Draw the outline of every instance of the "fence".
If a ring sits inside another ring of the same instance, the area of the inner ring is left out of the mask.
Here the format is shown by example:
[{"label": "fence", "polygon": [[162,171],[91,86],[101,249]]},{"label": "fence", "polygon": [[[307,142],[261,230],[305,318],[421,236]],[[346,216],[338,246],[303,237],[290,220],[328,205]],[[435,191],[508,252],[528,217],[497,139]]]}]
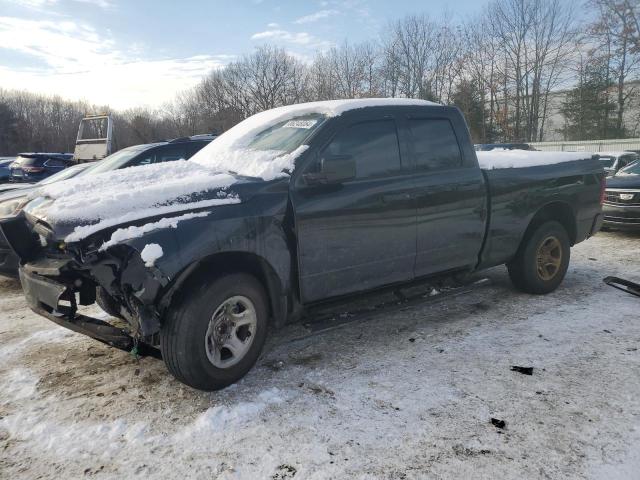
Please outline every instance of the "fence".
[{"label": "fence", "polygon": [[576,151],[595,152],[610,152],[633,151],[640,152],[640,138],[631,138],[627,139],[616,139],[602,140],[580,141],[565,141],[543,142],[538,142],[529,144],[534,148],[543,151]]}]

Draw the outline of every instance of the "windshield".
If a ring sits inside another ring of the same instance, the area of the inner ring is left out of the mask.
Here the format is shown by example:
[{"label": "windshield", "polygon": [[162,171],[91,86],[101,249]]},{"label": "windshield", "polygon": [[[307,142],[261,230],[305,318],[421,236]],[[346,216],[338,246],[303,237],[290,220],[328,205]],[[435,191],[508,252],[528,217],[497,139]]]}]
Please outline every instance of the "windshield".
[{"label": "windshield", "polygon": [[301,115],[287,114],[274,115],[279,109],[255,115],[245,120],[220,136],[193,156],[191,161],[221,172],[229,172],[243,176],[272,179],[292,170],[296,158],[307,148],[305,144],[310,137],[325,121],[326,116],[315,112]]},{"label": "windshield", "polygon": [[635,175],[640,174],[640,161],[636,161],[620,170],[619,169],[618,175]]},{"label": "windshield", "polygon": [[143,151],[148,149],[151,146],[147,144],[145,145],[138,145],[125,148],[103,159],[91,166],[89,170],[91,174],[95,174],[115,170],[121,168],[138,154]]},{"label": "windshield", "polygon": [[295,118],[281,122],[257,134],[248,144],[248,148],[252,150],[271,151],[279,151],[285,153],[289,153],[299,147],[302,143],[317,126],[321,120],[321,115],[315,114]]},{"label": "windshield", "polygon": [[610,157],[600,156],[600,160],[599,158],[601,164],[604,168],[608,168],[613,167],[614,161],[616,160],[612,157]]},{"label": "windshield", "polygon": [[77,175],[89,166],[82,164],[69,167],[37,183],[37,185],[45,185],[59,181],[65,180],[73,177]]}]

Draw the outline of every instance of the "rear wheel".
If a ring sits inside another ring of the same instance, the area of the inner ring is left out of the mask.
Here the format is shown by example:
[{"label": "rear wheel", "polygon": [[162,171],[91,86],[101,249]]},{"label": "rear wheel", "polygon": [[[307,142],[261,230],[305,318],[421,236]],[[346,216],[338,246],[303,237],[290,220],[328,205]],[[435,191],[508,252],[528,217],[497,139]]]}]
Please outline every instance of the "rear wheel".
[{"label": "rear wheel", "polygon": [[246,374],[256,362],[266,339],[268,318],[267,300],[263,288],[254,277],[246,274],[229,274],[197,289],[191,290],[190,295],[169,312],[161,331],[161,349],[167,368],[180,381],[192,387],[202,390],[217,390],[236,382]]},{"label": "rear wheel", "polygon": [[565,228],[558,221],[549,221],[541,224],[527,234],[513,260],[507,264],[508,271],[513,284],[520,290],[528,293],[539,294],[549,293],[557,288],[564,278],[569,265],[570,255],[570,241]]}]

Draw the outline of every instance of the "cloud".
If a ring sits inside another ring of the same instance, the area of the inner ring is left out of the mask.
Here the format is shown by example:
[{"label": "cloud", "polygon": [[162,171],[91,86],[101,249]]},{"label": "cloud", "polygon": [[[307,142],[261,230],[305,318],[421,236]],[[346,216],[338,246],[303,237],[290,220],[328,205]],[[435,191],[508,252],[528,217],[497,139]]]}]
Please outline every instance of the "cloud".
[{"label": "cloud", "polygon": [[318,38],[306,32],[293,32],[286,30],[276,28],[256,33],[251,36],[251,40],[257,41],[262,40],[271,42],[305,47],[315,49],[326,49],[332,47],[333,43]]},{"label": "cloud", "polygon": [[144,49],[139,46],[122,51],[112,37],[102,35],[89,25],[68,20],[55,22],[43,20],[27,20],[10,17],[0,17],[0,56],[5,48],[30,60],[36,60],[40,67],[19,68],[0,65],[0,76],[4,88],[25,89],[45,93],[55,93],[70,98],[85,98],[92,102],[122,108],[144,104],[155,106],[173,98],[175,93],[196,84],[205,75],[213,69],[222,67],[233,57],[228,55],[197,55],[184,58],[145,58]]},{"label": "cloud", "polygon": [[115,7],[114,3],[110,0],[71,0],[78,3],[83,3],[93,5],[100,8],[105,9],[109,9]]},{"label": "cloud", "polygon": [[[27,8],[39,10],[51,7],[60,3],[60,0],[5,0],[11,3],[16,4]],[[114,7],[114,4],[112,0],[68,0],[71,2],[93,5],[103,9],[109,9]]]},{"label": "cloud", "polygon": [[267,26],[270,29],[277,29],[281,26],[277,23],[274,22],[267,24]]},{"label": "cloud", "polygon": [[301,17],[297,19],[292,23],[296,24],[303,24],[310,23],[333,16],[337,15],[341,12],[335,9],[327,9],[325,10],[321,10],[311,14]]}]

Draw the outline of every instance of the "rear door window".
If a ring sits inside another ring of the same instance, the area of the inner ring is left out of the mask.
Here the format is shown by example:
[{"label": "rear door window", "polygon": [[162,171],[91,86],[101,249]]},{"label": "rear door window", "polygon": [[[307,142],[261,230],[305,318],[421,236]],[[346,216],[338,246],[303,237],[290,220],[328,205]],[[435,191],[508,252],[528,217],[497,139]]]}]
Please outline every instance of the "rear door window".
[{"label": "rear door window", "polygon": [[462,167],[462,155],[452,126],[449,120],[445,119],[409,119],[408,123],[412,137],[413,154],[417,170],[436,171]]},{"label": "rear door window", "polygon": [[356,166],[356,179],[363,179],[389,176],[399,173],[401,169],[401,164],[398,139],[395,121],[391,120],[380,120],[353,124],[343,131],[337,134],[323,152],[322,156],[350,156],[354,159]]},{"label": "rear door window", "polygon": [[159,148],[155,150],[155,156],[154,163],[160,163],[179,160],[180,159],[184,159],[186,156],[186,152],[185,143],[180,145],[172,145],[164,147]]},{"label": "rear door window", "polygon": [[186,154],[185,159],[188,159],[196,153],[207,145],[208,145],[208,142],[198,141],[197,141],[187,144]]}]

